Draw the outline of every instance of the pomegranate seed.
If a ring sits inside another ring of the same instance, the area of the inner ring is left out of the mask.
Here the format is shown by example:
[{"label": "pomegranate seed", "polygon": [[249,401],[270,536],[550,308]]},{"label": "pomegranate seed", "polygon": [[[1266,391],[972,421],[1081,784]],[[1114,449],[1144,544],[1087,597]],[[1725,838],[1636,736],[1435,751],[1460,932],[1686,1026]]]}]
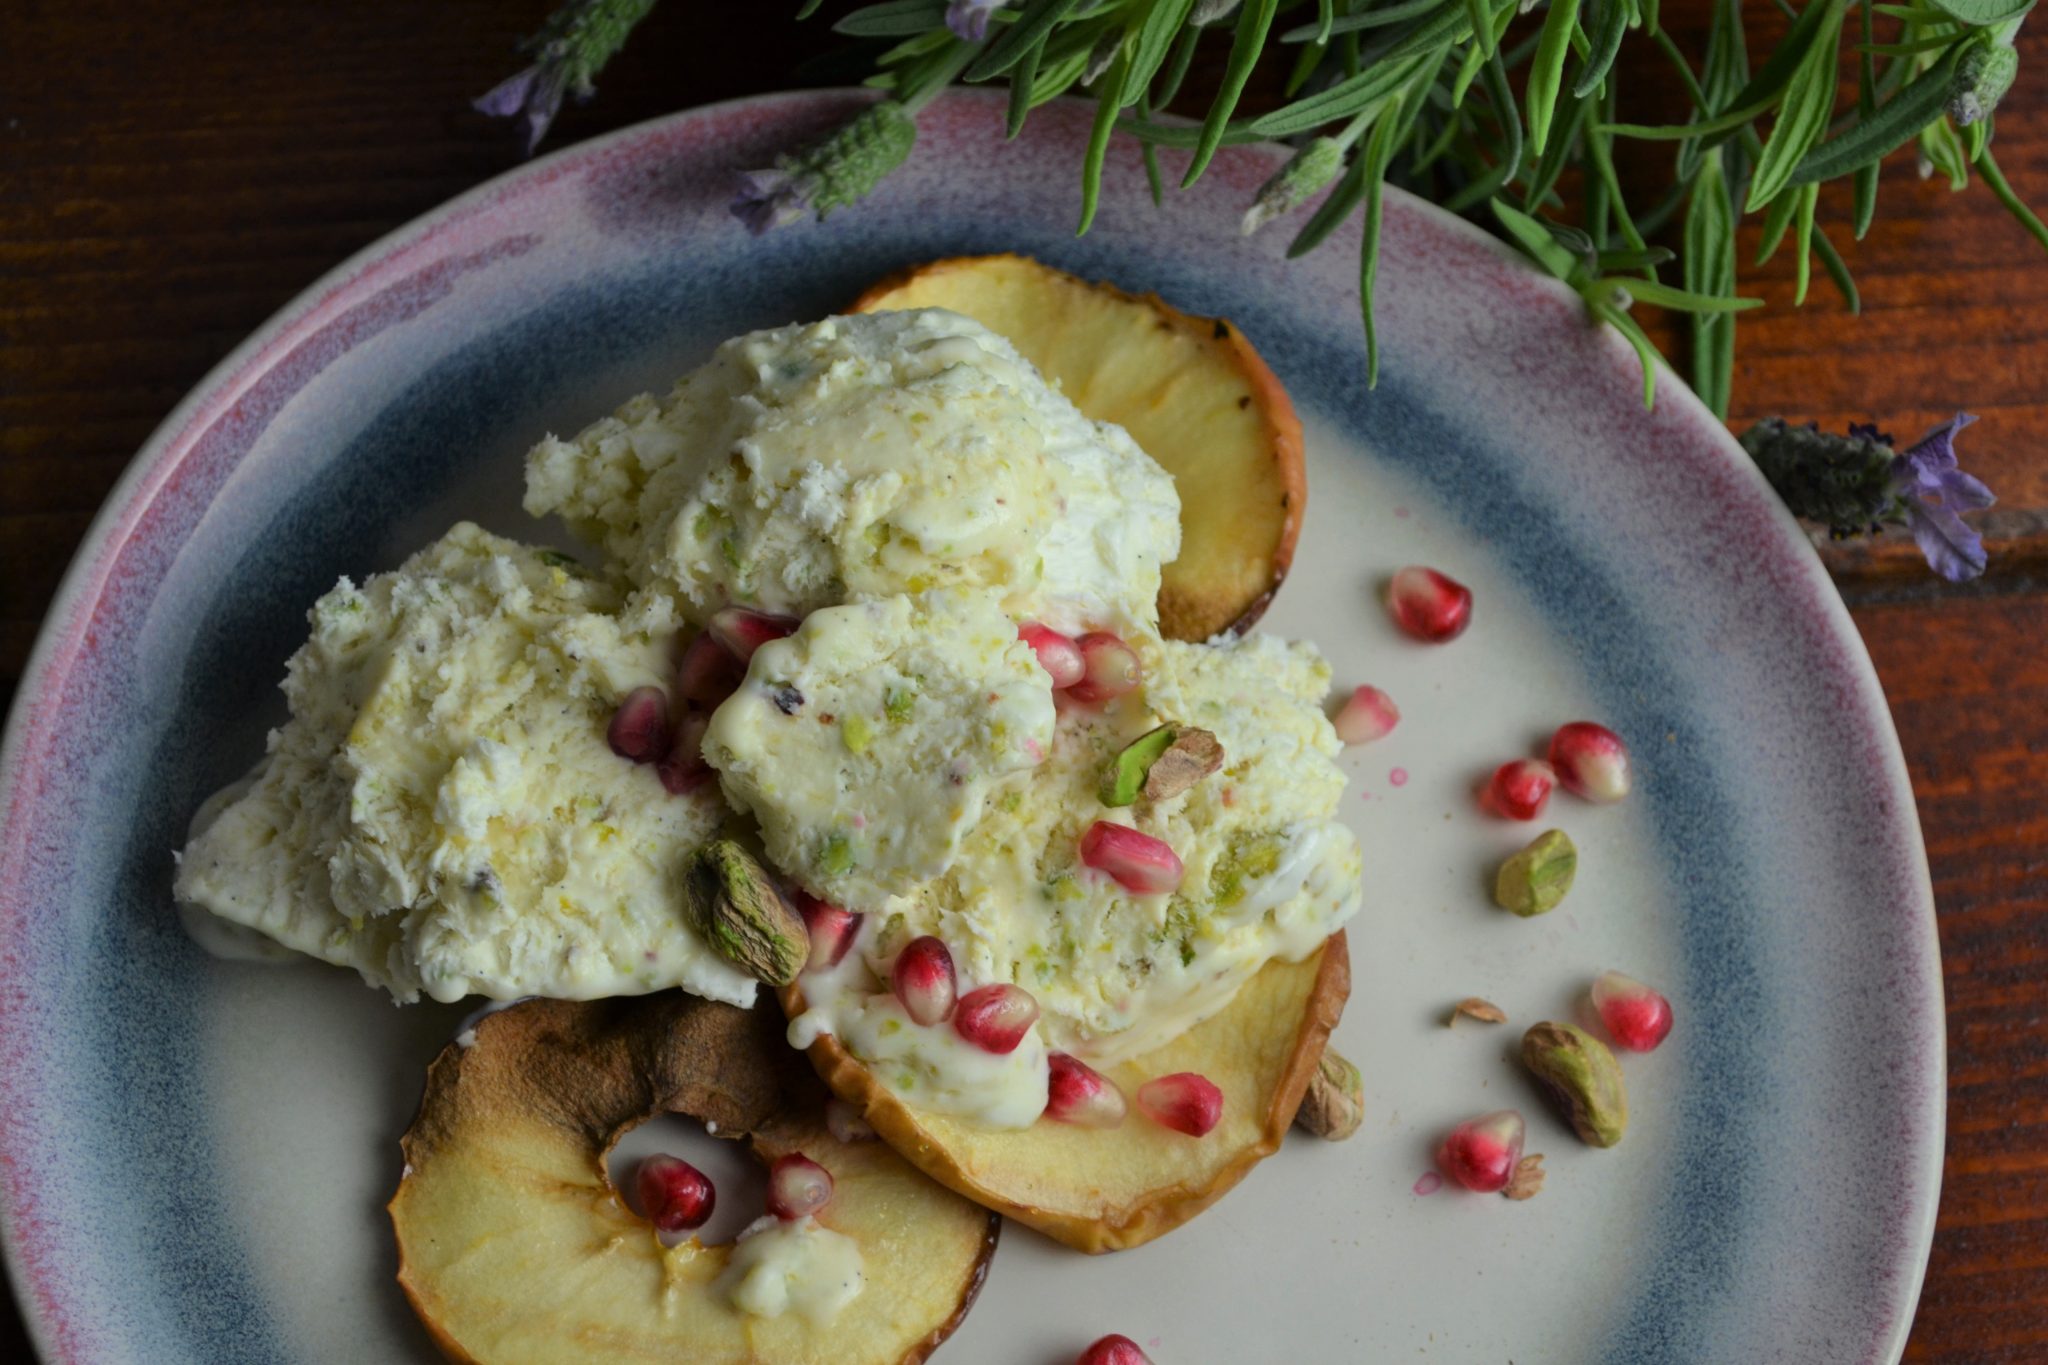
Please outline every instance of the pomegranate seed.
[{"label": "pomegranate seed", "polygon": [[607,739],[614,753],[635,763],[657,762],[667,754],[671,744],[667,696],[660,687],[649,685],[635,688],[620,701],[608,726]]},{"label": "pomegranate seed", "polygon": [[1472,594],[1465,586],[1434,570],[1419,565],[1401,568],[1393,577],[1390,592],[1390,607],[1397,625],[1414,639],[1429,643],[1445,643],[1461,635],[1470,623]]},{"label": "pomegranate seed", "polygon": [[1498,1193],[1506,1188],[1521,1157],[1525,1134],[1525,1123],[1518,1111],[1503,1109],[1457,1125],[1446,1137],[1437,1152],[1437,1163],[1444,1173],[1463,1187],[1479,1193]]},{"label": "pomegranate seed", "polygon": [[1049,1054],[1050,1071],[1049,1092],[1046,1116],[1060,1122],[1088,1128],[1113,1128],[1122,1124],[1127,1112],[1127,1104],[1122,1091],[1116,1084],[1078,1059],[1059,1051]]},{"label": "pomegranate seed", "polygon": [[1194,1137],[1204,1136],[1215,1127],[1221,1116],[1223,1098],[1220,1089],[1199,1073],[1183,1072],[1156,1078],[1139,1087],[1136,1098],[1139,1108],[1150,1118],[1161,1125]]},{"label": "pomegranate seed", "polygon": [[653,1223],[664,1246],[673,1246],[685,1239],[688,1233],[702,1226],[712,1215],[716,1199],[715,1187],[705,1174],[686,1161],[667,1155],[654,1155],[641,1160],[635,1176],[636,1197],[644,1215]]},{"label": "pomegranate seed", "polygon": [[1084,666],[1083,676],[1067,690],[1074,699],[1090,703],[1105,701],[1135,691],[1142,678],[1142,667],[1137,655],[1119,636],[1106,632],[1089,632],[1077,640]]},{"label": "pomegranate seed", "polygon": [[809,935],[809,952],[804,971],[830,970],[841,962],[857,937],[863,921],[863,916],[798,890],[794,897],[796,907],[806,923]]},{"label": "pomegranate seed", "polygon": [[1086,671],[1082,650],[1073,638],[1037,623],[1026,623],[1019,627],[1019,638],[1034,651],[1040,664],[1050,676],[1055,689],[1067,688],[1081,681]]},{"label": "pomegranate seed", "polygon": [[789,636],[800,623],[796,618],[756,611],[740,607],[726,607],[714,614],[706,630],[743,665],[749,661],[760,645]]},{"label": "pomegranate seed", "polygon": [[1086,1348],[1076,1360],[1075,1365],[1151,1365],[1150,1358],[1128,1337],[1118,1334],[1110,1334],[1099,1339]]},{"label": "pomegranate seed", "polygon": [[1548,764],[1535,760],[1521,759],[1502,764],[1491,776],[1485,792],[1485,803],[1492,811],[1506,819],[1522,821],[1535,819],[1544,809],[1555,785],[1556,775]]},{"label": "pomegranate seed", "polygon": [[1346,700],[1332,720],[1337,737],[1347,745],[1365,744],[1380,739],[1392,731],[1400,719],[1399,710],[1391,698],[1379,688],[1360,685]]},{"label": "pomegranate seed", "polygon": [[713,710],[735,691],[744,677],[746,667],[718,638],[707,630],[694,636],[685,648],[677,667],[677,691],[685,701]]},{"label": "pomegranate seed", "polygon": [[774,1160],[769,1169],[766,1199],[768,1212],[785,1221],[799,1219],[818,1212],[830,1202],[834,1188],[833,1176],[824,1167],[800,1153],[792,1153]]},{"label": "pomegranate seed", "polygon": [[1561,785],[1572,793],[1592,802],[1606,805],[1621,800],[1630,790],[1630,761],[1627,748],[1619,736],[1599,724],[1580,721],[1561,726],[1550,741],[1548,757]]},{"label": "pomegranate seed", "polygon": [[826,1127],[834,1139],[843,1143],[857,1143],[875,1140],[877,1134],[858,1109],[845,1101],[834,1097],[826,1102],[825,1116]]},{"label": "pomegranate seed", "polygon": [[665,789],[672,795],[683,795],[695,790],[715,775],[703,757],[702,742],[709,725],[709,716],[699,710],[686,712],[676,731],[667,755],[657,764],[657,772]]},{"label": "pomegranate seed", "polygon": [[899,955],[892,970],[892,986],[906,1013],[916,1022],[923,1025],[935,1025],[947,1019],[954,1010],[957,987],[954,965],[948,947],[935,936],[925,935],[912,940]]},{"label": "pomegranate seed", "polygon": [[1039,1008],[1034,998],[1020,987],[1009,984],[994,984],[975,989],[960,997],[953,1016],[954,1029],[963,1039],[987,1052],[1003,1055],[1013,1052],[1039,1017]]},{"label": "pomegranate seed", "polygon": [[1596,978],[1591,993],[1593,1002],[1607,1031],[1623,1049],[1638,1052],[1652,1052],[1668,1036],[1674,1022],[1672,1008],[1667,998],[1643,983],[1618,972],[1609,971]]},{"label": "pomegranate seed", "polygon": [[1177,890],[1183,875],[1183,863],[1167,843],[1126,826],[1107,821],[1094,822],[1080,840],[1080,858],[1086,866],[1106,873],[1126,889],[1138,894],[1156,894]]}]

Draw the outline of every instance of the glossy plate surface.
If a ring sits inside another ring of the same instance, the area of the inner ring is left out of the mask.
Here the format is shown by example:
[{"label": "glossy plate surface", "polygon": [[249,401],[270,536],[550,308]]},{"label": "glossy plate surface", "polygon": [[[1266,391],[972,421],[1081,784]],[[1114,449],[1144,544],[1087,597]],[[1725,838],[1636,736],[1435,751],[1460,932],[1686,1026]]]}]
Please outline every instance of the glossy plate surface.
[{"label": "glossy plate surface", "polygon": [[[1096,230],[1072,237],[1085,107],[1049,106],[1006,148],[998,99],[956,94],[928,111],[913,162],[858,208],[754,241],[725,212],[731,174],[843,118],[859,97],[804,93],[692,112],[575,148],[501,179],[378,244],[322,281],[223,363],[144,448],[92,531],[53,610],[8,729],[0,789],[0,1196],[14,1281],[52,1361],[207,1363],[431,1358],[398,1292],[384,1213],[424,1064],[455,1028],[456,1008],[395,1008],[344,972],[214,963],[183,938],[169,903],[170,854],[196,804],[258,755],[307,606],[339,577],[385,568],[465,515],[507,534],[550,539],[518,512],[520,453],[542,431],[570,432],[642,388],[663,388],[729,333],[829,313],[882,273],[941,254],[1013,249],[1237,321],[1289,386],[1309,425],[1310,509],[1294,571],[1263,628],[1316,638],[1345,686],[1370,680],[1395,695],[1405,719],[1388,740],[1349,753],[1348,813],[1367,846],[1367,907],[1351,931],[1357,986],[1338,1041],[1367,1074],[1367,1126],[1347,1145],[1293,1143],[1208,1214],[1155,1245],[1100,1260],[1010,1229],[982,1301],[942,1359],[1053,1363],[1110,1329],[1134,1336],[1160,1360],[1871,1361],[1896,1357],[1909,1324],[1934,1219],[1943,1121],[1941,981],[1923,853],[1901,757],[1868,660],[1816,557],[1738,449],[1674,379],[1648,414],[1625,345],[1585,326],[1575,302],[1461,223],[1390,193],[1379,292],[1383,380],[1368,393],[1355,300],[1356,224],[1301,262],[1285,263],[1286,224],[1244,241],[1235,220],[1279,154],[1230,148],[1195,190],[1152,207],[1131,145],[1115,145]],[[1580,883],[1560,911],[1526,922],[1490,908],[1491,868],[1535,830],[1479,816],[1471,791],[1490,769],[1579,717],[1603,719],[1633,742],[1639,785],[1621,807],[1551,806],[1583,852]],[[1662,1051],[1626,1060],[1635,1120],[1621,1148],[1586,1150],[1543,1108],[1510,1059],[1522,1025],[1569,1014],[1593,974],[1611,965],[1666,989],[1679,1022]],[[1521,1106],[1550,1183],[1531,1203],[1415,1189],[1441,1131],[1475,1112]],[[1470,633],[1441,649],[1399,639],[1377,598],[1386,576],[1411,561],[1446,569],[1478,594]],[[1451,1002],[1478,994],[1508,1010],[1508,1028],[1443,1027]]]}]

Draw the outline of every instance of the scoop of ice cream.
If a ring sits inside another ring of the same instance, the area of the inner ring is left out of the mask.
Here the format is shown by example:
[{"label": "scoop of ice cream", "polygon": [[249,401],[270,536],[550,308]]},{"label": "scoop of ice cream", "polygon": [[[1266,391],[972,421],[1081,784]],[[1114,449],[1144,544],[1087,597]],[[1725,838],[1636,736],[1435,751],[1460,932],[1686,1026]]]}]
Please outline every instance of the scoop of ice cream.
[{"label": "scoop of ice cream", "polygon": [[400,999],[529,995],[587,999],[678,986],[715,999],[751,1004],[754,983],[711,952],[684,922],[676,868],[725,818],[715,791],[671,797],[652,770],[611,753],[605,731],[617,700],[636,686],[667,681],[670,643],[624,632],[613,617],[620,590],[552,552],[529,549],[464,523],[402,565],[357,587],[345,579],[310,611],[311,637],[286,665],[290,720],[270,736],[267,757],[240,794],[215,806],[180,857],[175,890],[180,901],[329,962],[350,966]]},{"label": "scoop of ice cream", "polygon": [[[1359,902],[1360,853],[1354,837],[1335,817],[1345,780],[1333,759],[1340,746],[1322,709],[1331,674],[1314,647],[1256,636],[1222,646],[1145,642],[1146,681],[1140,690],[1105,707],[1065,709],[1046,763],[1002,781],[963,834],[946,875],[887,901],[848,902],[850,908],[881,911],[884,929],[862,940],[878,971],[911,935],[934,933],[951,947],[964,981],[1018,983],[1037,997],[1045,1039],[1052,1047],[1104,1063],[1139,1055],[1221,1009],[1266,960],[1301,960],[1356,912]],[[1224,747],[1224,767],[1178,796],[1115,809],[1100,804],[1102,771],[1128,741],[1168,720],[1208,729]],[[1172,847],[1184,866],[1182,882],[1173,893],[1135,894],[1080,859],[1081,836],[1099,819],[1130,825]]]},{"label": "scoop of ice cream", "polygon": [[640,589],[628,613],[635,627],[653,629],[736,602],[794,616],[846,602],[955,586],[992,588],[1013,617],[1034,616],[1065,629],[1153,624],[1161,569],[1179,550],[1178,502],[1170,478],[1119,429],[1086,418],[1002,338],[957,313],[926,310],[844,317],[750,334],[728,342],[663,400],[641,395],[570,440],[545,439],[528,455],[526,508],[536,516],[559,512],[578,535],[602,547]]},{"label": "scoop of ice cream", "polygon": [[961,836],[981,819],[988,794],[1005,776],[1038,765],[1052,743],[1055,717],[1049,678],[990,589],[950,589],[895,596],[814,611],[792,636],[759,647],[742,686],[713,716],[703,749],[733,803],[757,818],[768,855],[784,873],[819,894],[854,906],[913,890],[950,867]]}]

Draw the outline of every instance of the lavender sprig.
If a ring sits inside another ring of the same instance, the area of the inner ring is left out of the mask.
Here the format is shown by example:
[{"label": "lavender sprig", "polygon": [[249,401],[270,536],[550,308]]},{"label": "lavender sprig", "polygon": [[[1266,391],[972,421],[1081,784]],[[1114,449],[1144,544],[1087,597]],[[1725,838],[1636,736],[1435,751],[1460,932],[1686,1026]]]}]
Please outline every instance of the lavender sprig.
[{"label": "lavender sprig", "polygon": [[1960,412],[1902,452],[1895,450],[1893,439],[1873,425],[1852,425],[1847,435],[1822,432],[1816,424],[1792,425],[1779,418],[1767,418],[1742,435],[1741,442],[1795,516],[1825,526],[1838,539],[1873,533],[1887,525],[1906,525],[1931,567],[1949,581],[1965,581],[1983,574],[1988,558],[1980,536],[1958,514],[1992,506],[1996,498],[1980,480],[1960,470],[1954,447],[1955,434],[1977,419]]},{"label": "lavender sprig", "polygon": [[520,51],[534,55],[535,61],[472,102],[477,111],[497,118],[519,118],[524,127],[524,151],[530,156],[547,132],[566,95],[587,100],[594,92],[594,78],[620,49],[639,22],[651,11],[656,0],[572,0],[551,13],[538,32],[521,44]]}]

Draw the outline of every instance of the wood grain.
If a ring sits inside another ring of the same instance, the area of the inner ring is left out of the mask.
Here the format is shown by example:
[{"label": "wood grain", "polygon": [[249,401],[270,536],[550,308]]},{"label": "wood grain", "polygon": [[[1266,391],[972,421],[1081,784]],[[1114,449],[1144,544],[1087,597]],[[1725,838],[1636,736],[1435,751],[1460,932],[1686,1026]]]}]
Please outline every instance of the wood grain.
[{"label": "wood grain", "polygon": [[[12,692],[51,592],[106,490],[148,433],[216,361],[312,279],[374,238],[518,161],[507,131],[467,110],[467,101],[519,65],[512,46],[547,12],[546,0],[330,0],[280,7],[202,0],[174,7],[99,0],[14,5],[0,47],[0,699]],[[1984,194],[1953,195],[1899,158],[1888,168],[1878,223],[1866,241],[1849,246],[1842,192],[1822,196],[1822,221],[1849,258],[1863,289],[1863,316],[1851,316],[1823,278],[1803,310],[1792,309],[1789,250],[1748,276],[1768,307],[1743,319],[1734,426],[1773,412],[1835,426],[1875,418],[1906,436],[1962,407],[1984,417],[1964,440],[1966,463],[2003,495],[1989,522],[1994,566],[1984,583],[1959,591],[1937,584],[1900,539],[1827,551],[1888,690],[1913,779],[1935,876],[1949,997],[1951,1104],[1947,1181],[1936,1242],[1909,1360],[2012,1363],[2048,1359],[2048,807],[2048,464],[2040,434],[2048,417],[2048,260]],[[848,75],[816,60],[839,46],[821,23],[793,24],[793,3],[707,5],[668,0],[605,76],[597,102],[564,112],[553,147],[693,104]],[[2048,200],[2048,31],[2038,23],[2023,40],[2023,79],[2000,112],[1997,150],[2012,182],[2037,204]],[[1671,0],[1666,19],[1690,48],[1705,7]],[[0,1316],[0,1358],[27,1358],[18,1321]]]}]

